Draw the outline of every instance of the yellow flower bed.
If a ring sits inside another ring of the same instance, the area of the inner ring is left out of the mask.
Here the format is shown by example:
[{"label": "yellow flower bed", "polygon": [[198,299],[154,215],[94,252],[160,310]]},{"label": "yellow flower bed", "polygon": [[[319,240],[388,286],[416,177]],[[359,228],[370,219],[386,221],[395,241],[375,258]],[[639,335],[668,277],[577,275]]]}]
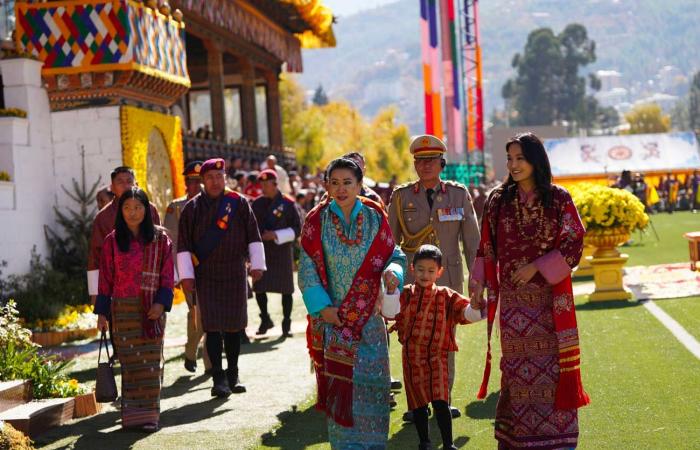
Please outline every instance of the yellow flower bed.
[{"label": "yellow flower bed", "polygon": [[58,317],[54,319],[38,320],[30,325],[31,329],[36,332],[49,331],[56,331],[73,330],[94,328],[96,323],[96,317],[93,313],[93,306],[89,305],[79,305],[77,306],[66,306]]},{"label": "yellow flower bed", "polygon": [[[184,158],[183,154],[181,125],[179,116],[167,115],[130,106],[123,106],[120,111],[123,160],[124,165],[132,167],[136,173],[136,179],[140,187],[147,191],[148,155],[149,136],[154,127],[160,131],[166,144],[170,160],[170,169],[173,182],[173,190],[175,199],[185,194],[185,188],[184,179],[181,175],[184,169]],[[147,192],[150,198],[152,193]]]},{"label": "yellow flower bed", "polygon": [[580,183],[569,187],[569,191],[581,217],[583,223],[587,230],[621,227],[631,232],[638,229],[644,229],[650,220],[644,210],[644,206],[635,195],[625,190],[587,183]]}]

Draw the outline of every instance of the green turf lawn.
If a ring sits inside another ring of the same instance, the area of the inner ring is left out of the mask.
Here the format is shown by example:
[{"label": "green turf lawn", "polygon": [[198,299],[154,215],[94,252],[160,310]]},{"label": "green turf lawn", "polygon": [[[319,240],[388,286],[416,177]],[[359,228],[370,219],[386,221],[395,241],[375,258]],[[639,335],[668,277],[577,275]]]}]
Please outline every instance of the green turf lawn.
[{"label": "green turf lawn", "polygon": [[[610,302],[588,305],[582,296],[576,299],[582,353],[582,375],[585,387],[592,399],[592,404],[580,410],[580,431],[579,449],[673,449],[700,448],[700,362],[677,341],[669,331],[637,302]],[[485,353],[485,327],[483,323],[460,327],[458,335],[460,350],[457,357],[457,376],[452,402],[462,410],[463,416],[453,422],[453,433],[457,447],[478,448],[494,448],[493,427],[500,375],[498,368],[500,350],[495,336],[494,368],[491,379],[489,394],[483,402],[474,398],[481,379]],[[651,217],[659,238],[658,242],[651,228],[643,234],[635,233],[633,243],[621,249],[631,257],[626,265],[646,265],[688,261],[688,246],[683,233],[700,229],[700,216],[687,212],[658,214]],[[312,408],[311,400],[297,411],[281,414],[281,426],[262,437],[259,448],[290,449],[328,449],[324,418]],[[700,297],[659,301],[657,304],[700,340]],[[406,409],[406,399],[403,390],[397,397],[398,405],[391,415],[389,449],[417,448],[417,436],[413,425],[404,425],[400,416]],[[394,334],[391,344],[392,374],[401,379],[401,349]],[[436,422],[431,420],[432,439],[436,444],[441,442]]]},{"label": "green turf lawn", "polygon": [[[635,232],[632,236],[633,242],[629,245],[623,246],[620,250],[629,255],[628,266],[641,265],[649,265],[689,261],[688,241],[683,238],[683,234],[690,231],[700,231],[700,214],[694,214],[688,211],[671,214],[661,213],[649,216],[654,227],[650,226],[643,233]],[[657,241],[654,228],[659,236]]]},{"label": "green turf lawn", "polygon": [[668,314],[672,317],[689,333],[700,340],[700,297],[687,297],[689,298],[669,299],[658,300],[654,302]]},{"label": "green turf lawn", "polygon": [[[582,372],[584,385],[592,399],[592,404],[580,410],[580,448],[597,449],[643,448],[656,449],[691,448],[700,444],[700,363],[650,314],[637,302],[616,302],[601,304],[585,304],[580,297],[577,301],[582,353]],[[483,323],[460,327],[458,336],[460,348],[457,358],[458,370],[453,403],[463,411],[463,417],[453,421],[455,442],[459,446],[478,448],[496,448],[493,436],[493,421],[499,383],[498,350],[494,356],[496,363],[490,385],[489,394],[485,401],[476,401],[475,396],[483,369],[485,342],[485,327]],[[281,416],[282,424],[277,430],[263,436],[260,448],[300,449],[305,448],[326,448],[324,419],[308,403],[300,411]],[[401,415],[406,407],[405,392],[396,396],[399,404],[391,416],[389,448],[398,449],[416,448],[417,439],[413,425],[403,425]],[[694,314],[696,330],[699,299],[658,302],[668,313],[686,316]],[[396,376],[401,373],[400,347],[393,335],[391,347],[392,370]],[[431,432],[435,443],[441,443],[436,423],[431,420]]]}]

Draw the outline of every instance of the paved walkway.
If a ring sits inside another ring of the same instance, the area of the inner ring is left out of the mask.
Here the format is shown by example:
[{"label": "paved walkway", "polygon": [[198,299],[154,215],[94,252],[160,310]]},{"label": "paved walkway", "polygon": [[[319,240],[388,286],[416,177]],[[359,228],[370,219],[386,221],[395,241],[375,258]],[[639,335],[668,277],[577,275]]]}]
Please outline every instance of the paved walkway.
[{"label": "paved walkway", "polygon": [[[134,448],[141,449],[193,449],[202,448],[243,449],[257,446],[261,436],[273,429],[280,423],[280,418],[306,403],[313,393],[315,383],[306,349],[304,308],[300,298],[295,299],[292,331],[295,336],[286,340],[281,337],[281,309],[279,296],[271,294],[269,305],[276,327],[263,338],[254,338],[258,323],[257,306],[253,300],[249,302],[250,327],[247,331],[253,342],[243,346],[239,363],[241,380],[247,387],[248,393],[231,396],[227,401],[210,397],[211,379],[203,373],[203,365],[201,361],[196,374],[185,372],[181,356],[185,341],[186,305],[176,305],[169,315],[166,331],[165,355],[166,363],[161,405],[161,430],[157,433],[149,435],[121,430],[118,410],[112,405],[105,405],[101,414],[90,418],[77,420],[39,436],[36,441],[37,448],[106,449]],[[76,363],[72,375],[91,386],[94,382],[97,353],[97,342],[55,349],[61,354],[74,357]]]}]

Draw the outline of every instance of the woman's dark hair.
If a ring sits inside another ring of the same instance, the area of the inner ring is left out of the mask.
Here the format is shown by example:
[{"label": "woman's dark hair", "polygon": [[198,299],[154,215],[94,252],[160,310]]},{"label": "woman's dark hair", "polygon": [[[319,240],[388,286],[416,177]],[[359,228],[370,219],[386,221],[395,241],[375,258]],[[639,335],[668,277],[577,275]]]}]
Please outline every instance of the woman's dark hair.
[{"label": "woman's dark hair", "polygon": [[420,247],[415,254],[412,263],[413,266],[420,260],[430,260],[435,261],[438,267],[442,267],[442,253],[439,248],[433,245],[425,244],[420,246]]},{"label": "woman's dark hair", "polygon": [[359,166],[354,160],[347,158],[340,157],[331,161],[328,166],[325,173],[325,178],[326,182],[330,182],[330,177],[333,171],[339,169],[347,169],[352,171],[358,183],[362,183],[363,177],[362,171]]},{"label": "woman's dark hair", "polygon": [[118,248],[122,252],[128,252],[131,240],[133,236],[127,225],[122,212],[122,208],[126,200],[132,198],[139,200],[143,205],[145,209],[144,218],[140,225],[140,229],[139,238],[144,242],[152,242],[155,237],[155,227],[152,218],[148,196],[143,190],[137,187],[133,188],[124,192],[119,199],[116,219],[115,224],[115,236]]},{"label": "woman's dark hair", "polygon": [[[544,146],[542,142],[537,136],[530,132],[518,134],[507,142],[505,148],[507,152],[511,145],[518,143],[522,150],[523,155],[527,162],[533,166],[533,175],[535,182],[535,188],[538,195],[543,204],[547,208],[551,206],[552,198],[552,174],[549,160]],[[503,191],[503,196],[505,201],[512,201],[517,192],[517,184],[509,173],[507,180],[500,187]]]}]

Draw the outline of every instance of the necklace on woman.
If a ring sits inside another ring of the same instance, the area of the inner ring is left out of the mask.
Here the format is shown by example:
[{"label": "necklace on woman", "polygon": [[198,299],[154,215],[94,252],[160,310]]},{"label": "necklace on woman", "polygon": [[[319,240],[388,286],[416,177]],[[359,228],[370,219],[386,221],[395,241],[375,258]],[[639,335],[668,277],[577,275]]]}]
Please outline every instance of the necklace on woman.
[{"label": "necklace on woman", "polygon": [[[529,210],[526,202],[521,206],[519,199],[519,193],[516,193],[513,199],[513,205],[515,210],[516,224],[519,237],[523,240],[546,239],[544,233],[546,230],[544,209],[543,205],[539,204],[534,206],[534,213],[530,214]],[[535,228],[534,232],[530,233],[525,232],[525,223],[534,224]],[[525,216],[523,219],[523,208],[525,211]]]},{"label": "necklace on woman", "polygon": [[362,242],[363,234],[362,223],[363,225],[363,214],[361,210],[357,215],[356,239],[349,239],[345,234],[341,223],[339,217],[335,214],[331,214],[332,220],[338,237],[342,243],[349,246],[358,245]]}]

